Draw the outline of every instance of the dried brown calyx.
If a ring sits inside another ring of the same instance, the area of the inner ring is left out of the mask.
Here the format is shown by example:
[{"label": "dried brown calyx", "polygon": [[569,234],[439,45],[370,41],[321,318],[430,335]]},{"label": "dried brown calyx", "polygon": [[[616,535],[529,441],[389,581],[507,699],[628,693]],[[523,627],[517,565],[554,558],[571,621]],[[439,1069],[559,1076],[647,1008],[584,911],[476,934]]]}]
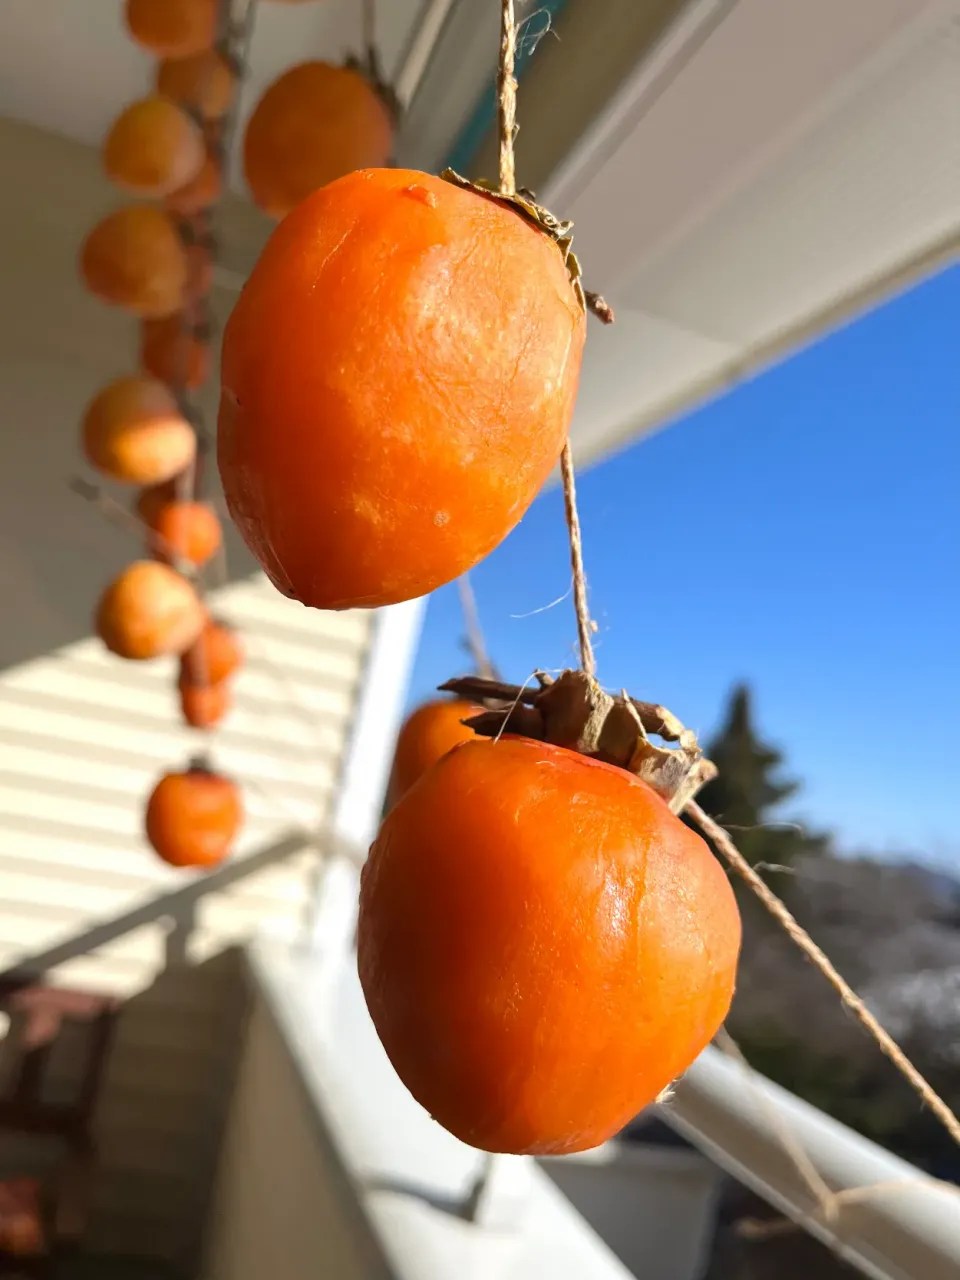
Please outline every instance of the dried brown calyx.
[{"label": "dried brown calyx", "polygon": [[[523,687],[473,676],[454,679],[439,687],[443,690],[482,703],[489,709],[465,722],[480,735],[494,737],[505,732],[551,743],[621,768],[646,781],[678,814],[705,783],[717,774],[716,766],[704,756],[695,734],[662,706],[632,699],[624,692],[615,697],[602,690],[596,680],[581,671],[567,670],[555,680],[543,673],[536,673],[537,687]],[[659,745],[651,740],[651,735],[671,745]]]},{"label": "dried brown calyx", "polygon": [[614,323],[614,311],[601,296],[583,288],[581,263],[572,248],[573,234],[573,222],[559,219],[537,201],[533,193],[523,187],[514,194],[506,194],[485,180],[470,181],[448,167],[440,175],[441,179],[461,188],[508,206],[556,243],[562,254],[574,292],[584,310],[589,310],[605,324]]}]

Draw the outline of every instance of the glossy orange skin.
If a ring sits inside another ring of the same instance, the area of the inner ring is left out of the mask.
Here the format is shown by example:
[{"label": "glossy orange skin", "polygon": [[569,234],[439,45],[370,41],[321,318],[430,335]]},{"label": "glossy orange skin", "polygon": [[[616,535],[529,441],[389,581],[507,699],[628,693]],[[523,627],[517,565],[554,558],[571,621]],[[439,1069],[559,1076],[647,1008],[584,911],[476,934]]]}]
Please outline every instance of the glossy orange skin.
[{"label": "glossy orange skin", "polygon": [[388,814],[362,874],[358,939],[358,967],[367,1005],[385,1050],[406,1087],[439,1123],[468,1144],[497,1153],[560,1154],[592,1148],[614,1135],[689,1066],[719,1028],[732,1000],[740,939],[739,913],[727,877],[702,840],[682,824],[651,789],[630,774],[549,745],[517,738],[457,746],[418,781]]},{"label": "glossy orange skin", "polygon": [[519,521],[557,462],[567,435],[578,379],[586,323],[557,246],[509,209],[429,175],[403,170],[372,170],[349,175],[309,197],[276,228],[238,299],[224,333],[217,457],[230,513],[256,558],[280,591],[315,608],[376,607],[420,596],[459,576],[493,550]]},{"label": "glossy orange skin", "polygon": [[150,377],[121,377],[103,387],[86,408],[81,427],[84,454],[89,462],[103,474],[120,482],[142,485],[161,483],[181,472],[192,463],[196,452],[196,438],[193,429],[180,412],[177,402],[166,386]]},{"label": "glossy orange skin", "polygon": [[131,205],[119,209],[105,217],[88,235],[81,249],[80,270],[86,287],[103,302],[125,308],[143,317],[168,316],[183,305],[188,283],[188,258],[174,223],[164,211],[148,205]]},{"label": "glossy orange skin", "polygon": [[222,532],[219,518],[208,504],[201,502],[188,502],[175,500],[159,506],[149,520],[150,528],[156,536],[154,551],[159,560],[183,559],[196,566],[204,565],[221,546]]},{"label": "glossy orange skin", "polygon": [[216,684],[211,683],[202,685],[187,683],[181,680],[178,686],[182,713],[185,721],[190,727],[203,730],[214,727],[224,719],[230,709],[231,703],[231,690],[227,681]]},{"label": "glossy orange skin", "polygon": [[160,58],[183,58],[204,52],[213,45],[217,37],[219,0],[126,0],[126,25],[133,39]]},{"label": "glossy orange skin", "polygon": [[147,839],[163,860],[176,867],[213,867],[224,860],[242,823],[243,815],[239,790],[231,780],[211,772],[200,770],[189,770],[185,772],[167,774],[159,780],[148,801],[145,822]]},{"label": "glossy orange skin", "polygon": [[205,620],[203,607],[193,587],[179,574],[165,565],[150,561],[140,561],[130,565],[114,580],[101,597],[95,616],[95,629],[111,652],[128,659],[144,660],[167,654],[180,654],[196,640],[203,628]]},{"label": "glossy orange skin", "polygon": [[203,167],[207,155],[202,129],[179,105],[163,96],[155,95],[135,102],[126,107],[111,127],[103,147],[103,162],[106,175],[122,189],[150,198],[163,198],[195,180]]},{"label": "glossy orange skin", "polygon": [[388,805],[392,806],[418,779],[429,768],[459,743],[475,739],[475,732],[462,723],[465,719],[480,714],[484,708],[461,699],[439,699],[425,703],[414,711],[404,723],[398,735],[388,793]]},{"label": "glossy orange skin", "polygon": [[393,122],[383,101],[360,71],[312,60],[290,68],[268,87],[249,118],[244,139],[245,177],[254,202],[270,216],[280,219],[315,190],[354,170],[386,165],[393,143]]},{"label": "glossy orange skin", "polygon": [[145,371],[170,386],[196,389],[204,385],[211,374],[212,356],[209,342],[198,335],[189,318],[185,320],[180,312],[171,316],[153,320],[144,320],[141,325],[140,364]]},{"label": "glossy orange skin", "polygon": [[207,155],[198,171],[193,178],[167,196],[164,206],[171,212],[182,217],[191,217],[215,203],[220,197],[222,190],[222,178],[220,166],[214,157]]},{"label": "glossy orange skin", "polygon": [[180,684],[213,685],[222,684],[238,670],[243,663],[244,657],[243,647],[235,631],[231,628],[209,618],[197,642],[182,656]]},{"label": "glossy orange skin", "polygon": [[157,68],[156,85],[158,93],[200,114],[203,119],[210,121],[220,119],[229,109],[236,87],[236,75],[222,55],[213,49],[206,50],[186,57],[164,59]]}]

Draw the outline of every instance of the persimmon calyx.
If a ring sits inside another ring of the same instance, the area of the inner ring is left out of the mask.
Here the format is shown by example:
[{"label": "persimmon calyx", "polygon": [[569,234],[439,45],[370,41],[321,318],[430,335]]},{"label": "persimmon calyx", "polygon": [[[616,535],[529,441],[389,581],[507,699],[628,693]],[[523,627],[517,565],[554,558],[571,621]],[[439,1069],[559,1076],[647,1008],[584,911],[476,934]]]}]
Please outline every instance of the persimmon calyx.
[{"label": "persimmon calyx", "polygon": [[[663,706],[634,700],[624,691],[614,697],[603,690],[593,678],[580,671],[566,670],[555,680],[543,673],[537,673],[538,687],[518,686],[479,677],[464,677],[445,682],[440,689],[483,704],[490,709],[464,722],[479,735],[494,737],[505,732],[551,743],[623,769],[642,779],[665,799],[674,813],[679,813],[705,783],[717,774],[716,766],[704,756],[695,734]],[[653,734],[673,746],[662,746],[650,740]]]},{"label": "persimmon calyx", "polygon": [[559,219],[536,201],[534,194],[523,187],[514,194],[506,194],[486,180],[469,181],[449,167],[440,173],[441,179],[485,198],[494,200],[509,207],[554,241],[561,252],[576,297],[584,311],[590,310],[606,325],[614,322],[614,311],[601,296],[586,290],[582,280],[582,269],[578,258],[572,249],[573,221]]}]

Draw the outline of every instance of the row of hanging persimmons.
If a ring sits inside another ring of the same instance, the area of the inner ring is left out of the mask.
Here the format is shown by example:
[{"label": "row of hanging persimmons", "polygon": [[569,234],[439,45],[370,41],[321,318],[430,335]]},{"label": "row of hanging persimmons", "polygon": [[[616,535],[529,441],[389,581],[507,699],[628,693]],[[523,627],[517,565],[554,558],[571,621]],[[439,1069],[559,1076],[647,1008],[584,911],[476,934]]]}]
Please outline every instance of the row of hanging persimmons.
[{"label": "row of hanging persimmons", "polygon": [[[373,608],[419,597],[465,573],[492,551],[519,522],[555,465],[567,440],[586,333],[584,297],[567,232],[529,204],[458,179],[385,167],[391,122],[385,100],[367,77],[347,91],[343,69],[295,69],[266,92],[244,140],[246,173],[255,200],[281,220],[238,298],[223,337],[217,447],[220,476],[231,517],[265,572],[283,594],[316,609]],[[705,843],[677,817],[678,795],[649,764],[651,747],[625,699],[611,700],[587,673],[568,673],[546,688],[520,720],[498,711],[492,737],[461,723],[474,708],[454,705],[418,713],[401,732],[387,814],[362,873],[357,962],[367,1006],[389,1058],[414,1097],[453,1134],[488,1151],[560,1154],[594,1146],[616,1132],[685,1070],[722,1023],[732,996],[740,936],[739,914],[728,881]],[[124,210],[95,230],[84,251],[84,277],[96,294],[145,316],[162,318],[183,306],[190,280],[189,260],[163,212]],[[136,37],[163,56],[211,56],[213,0],[128,0],[128,22]],[[204,622],[185,583],[154,612],[181,650],[194,642]],[[341,87],[324,101],[301,86],[321,80]],[[142,601],[125,633],[151,633]],[[172,30],[195,34],[200,47],[170,46]],[[198,831],[217,826],[198,806],[190,818]]]}]

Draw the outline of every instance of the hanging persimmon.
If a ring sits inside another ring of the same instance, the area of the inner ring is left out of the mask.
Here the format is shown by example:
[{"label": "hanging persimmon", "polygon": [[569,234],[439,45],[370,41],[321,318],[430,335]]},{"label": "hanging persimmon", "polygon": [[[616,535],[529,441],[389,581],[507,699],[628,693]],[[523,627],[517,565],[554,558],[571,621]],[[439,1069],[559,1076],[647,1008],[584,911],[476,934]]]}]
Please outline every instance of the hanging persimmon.
[{"label": "hanging persimmon", "polygon": [[166,562],[181,560],[198,567],[209,561],[222,544],[222,533],[220,521],[212,507],[207,503],[199,501],[183,501],[175,499],[159,506],[152,514],[148,522],[152,535],[148,540],[158,560]]},{"label": "hanging persimmon", "polygon": [[126,0],[126,22],[128,30],[135,41],[160,58],[185,58],[208,51],[215,43],[218,33],[220,0]]},{"label": "hanging persimmon", "polygon": [[228,60],[215,49],[209,48],[187,57],[168,58],[161,61],[157,69],[156,84],[157,92],[185,107],[207,121],[215,121],[224,116],[230,107],[236,87],[236,75]]},{"label": "hanging persimmon", "polygon": [[220,164],[214,156],[207,154],[194,178],[168,195],[164,203],[167,209],[178,216],[187,218],[192,217],[213,205],[220,197],[222,190],[222,177]]},{"label": "hanging persimmon", "polygon": [[276,228],[240,295],[224,332],[217,458],[230,513],[251,550],[280,592],[318,608],[374,607],[420,596],[464,573],[494,549],[520,520],[560,457],[572,413],[585,334],[585,312],[570,276],[564,249],[507,203],[424,174],[401,169],[352,173],[309,197]]},{"label": "hanging persimmon", "polygon": [[95,614],[95,630],[111,652],[128,659],[143,660],[163,655],[181,653],[197,639],[205,623],[204,609],[194,588],[184,577],[166,565],[150,561],[140,561],[130,565],[112,582],[101,598]]},{"label": "hanging persimmon", "polygon": [[254,202],[273,218],[282,218],[297,204],[318,188],[354,170],[386,165],[393,143],[394,124],[389,106],[371,80],[359,69],[312,60],[289,69],[268,87],[250,115],[244,138],[244,173]]},{"label": "hanging persimmon", "polygon": [[197,389],[205,384],[211,373],[212,354],[206,327],[196,323],[191,314],[178,312],[168,317],[141,321],[140,360],[141,367],[155,378],[174,387]]},{"label": "hanging persimmon", "polygon": [[464,721],[482,712],[483,707],[461,699],[436,699],[422,704],[405,721],[398,736],[388,790],[387,803],[390,807],[434,764],[449,751],[462,742],[476,738],[475,732]]},{"label": "hanging persimmon", "polygon": [[158,484],[176,475],[192,464],[196,451],[196,438],[193,429],[183,416],[175,398],[163,383],[149,377],[129,376],[116,379],[101,390],[88,405],[82,421],[83,450],[88,461],[103,474],[117,481],[140,485]]},{"label": "hanging persimmon", "polygon": [[545,742],[509,736],[494,742],[466,742],[448,753],[405,794],[387,816],[362,873],[358,938],[358,969],[370,1014],[391,1062],[415,1098],[448,1130],[475,1147],[498,1152],[559,1155],[596,1146],[616,1133],[688,1067],[721,1025],[732,999],[740,936],[739,915],[728,879],[704,842],[680,821],[649,785],[622,769]]},{"label": "hanging persimmon", "polygon": [[206,156],[206,147],[201,127],[177,103],[155,94],[127,106],[111,127],[103,146],[103,162],[106,175],[123,189],[146,197],[161,198],[179,190],[195,180],[202,170]]},{"label": "hanging persimmon", "polygon": [[123,307],[141,316],[158,317],[169,315],[183,305],[188,282],[188,258],[175,224],[164,211],[148,205],[132,205],[116,210],[95,226],[83,243],[80,259],[81,275],[88,289],[104,302]]},{"label": "hanging persimmon", "polygon": [[233,675],[243,663],[244,657],[243,647],[234,629],[215,619],[208,619],[204,628],[197,640],[181,657],[181,682],[197,685],[207,684],[216,685],[221,684]]},{"label": "hanging persimmon", "polygon": [[223,720],[230,709],[231,699],[230,685],[226,682],[202,684],[194,684],[181,678],[178,687],[181,709],[185,723],[193,728],[204,730],[213,728]]},{"label": "hanging persimmon", "polygon": [[243,816],[240,792],[233,780],[213,771],[203,761],[194,761],[186,771],[168,773],[158,781],[148,801],[145,820],[147,838],[154,849],[163,860],[176,867],[209,867],[217,865],[226,857],[242,823]]}]

